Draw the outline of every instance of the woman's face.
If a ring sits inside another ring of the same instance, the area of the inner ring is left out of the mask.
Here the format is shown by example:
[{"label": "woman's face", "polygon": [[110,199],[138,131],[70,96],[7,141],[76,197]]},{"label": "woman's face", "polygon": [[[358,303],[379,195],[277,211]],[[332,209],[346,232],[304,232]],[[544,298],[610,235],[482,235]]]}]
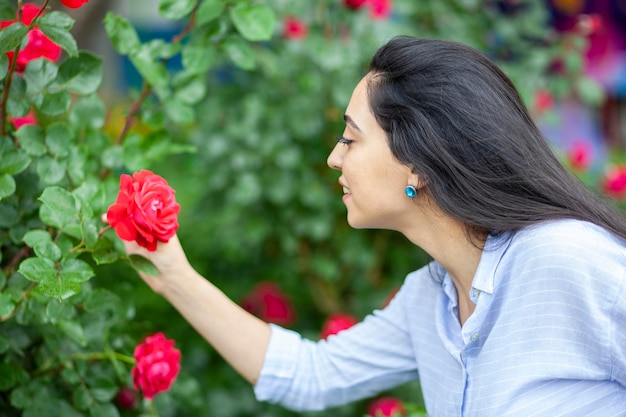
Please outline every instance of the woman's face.
[{"label": "woman's face", "polygon": [[361,80],[354,91],[345,113],[346,126],[343,133],[343,139],[338,142],[329,156],[327,162],[330,167],[341,171],[339,182],[344,192],[343,200],[348,212],[348,223],[355,228],[369,228],[399,230],[408,223],[410,208],[415,203],[404,194],[405,187],[410,184],[416,186],[416,177],[411,172],[410,168],[396,160],[389,149],[385,132],[378,124],[369,107],[367,91],[368,75]]}]

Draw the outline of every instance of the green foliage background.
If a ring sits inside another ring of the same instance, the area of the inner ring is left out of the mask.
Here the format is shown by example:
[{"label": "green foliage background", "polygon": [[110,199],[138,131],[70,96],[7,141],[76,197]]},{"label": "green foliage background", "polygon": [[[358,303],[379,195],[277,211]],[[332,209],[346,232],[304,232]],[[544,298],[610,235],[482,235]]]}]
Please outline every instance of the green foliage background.
[{"label": "green foliage background", "polygon": [[[298,312],[293,328],[316,340],[325,317],[332,312],[347,311],[360,318],[381,305],[409,272],[425,264],[429,258],[398,234],[384,231],[353,231],[346,224],[337,173],[326,167],[326,158],[343,126],[342,113],[374,50],[394,35],[403,34],[459,40],[489,53],[504,67],[530,105],[535,90],[545,87],[557,96],[577,95],[592,106],[599,104],[601,90],[581,75],[581,56],[586,40],[573,34],[558,34],[548,27],[544,1],[449,0],[431,1],[396,0],[391,20],[372,20],[366,9],[355,11],[345,8],[340,0],[297,2],[285,0],[159,0],[159,10],[162,17],[183,23],[181,33],[174,38],[141,42],[131,21],[110,11],[102,23],[117,53],[127,57],[142,77],[143,86],[111,101],[102,89],[102,57],[78,49],[70,31],[74,20],[58,6],[34,23],[65,50],[66,57],[56,63],[35,59],[21,75],[11,70],[4,52],[21,47],[28,28],[18,23],[0,31],[1,130],[0,143],[0,416],[105,416],[158,414],[162,416],[313,416],[327,413],[295,413],[254,400],[251,389],[169,305],[141,282],[128,261],[112,231],[105,228],[100,218],[116,197],[119,175],[147,168],[165,177],[176,191],[181,210],[179,236],[194,267],[238,301],[260,281],[275,281],[289,295]],[[119,388],[131,384],[132,350],[143,337],[158,330],[175,340],[183,355],[182,372],[172,390],[129,410],[119,410],[114,401]],[[303,40],[292,40],[281,37],[281,20],[290,14],[306,22],[310,34]],[[419,385],[412,383],[388,392],[413,404],[413,416],[421,415]],[[26,115],[33,107],[40,124],[14,130],[6,118]],[[366,400],[332,410],[333,416],[362,416],[365,412]],[[15,19],[15,2],[0,0],[0,20]],[[550,64],[559,57],[566,63],[563,73],[549,72]],[[168,71],[167,62],[180,57],[182,69]],[[114,115],[120,101],[125,105],[124,119]]]}]

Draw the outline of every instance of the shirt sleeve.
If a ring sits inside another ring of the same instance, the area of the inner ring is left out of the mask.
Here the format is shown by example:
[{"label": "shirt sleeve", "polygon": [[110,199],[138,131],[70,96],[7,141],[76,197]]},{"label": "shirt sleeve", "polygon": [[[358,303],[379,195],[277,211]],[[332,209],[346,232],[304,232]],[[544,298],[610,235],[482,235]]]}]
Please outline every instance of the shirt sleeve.
[{"label": "shirt sleeve", "polygon": [[612,312],[610,326],[610,340],[612,352],[611,371],[611,377],[621,385],[626,388],[626,277],[622,280],[622,284],[616,295]]},{"label": "shirt sleeve", "polygon": [[406,288],[402,288],[386,309],[375,311],[360,323],[325,340],[316,342],[304,339],[297,333],[271,324],[272,333],[261,374],[254,388],[257,400],[279,403],[292,410],[321,410],[371,396],[381,391],[417,378],[416,363],[411,339],[406,329],[403,304]]}]

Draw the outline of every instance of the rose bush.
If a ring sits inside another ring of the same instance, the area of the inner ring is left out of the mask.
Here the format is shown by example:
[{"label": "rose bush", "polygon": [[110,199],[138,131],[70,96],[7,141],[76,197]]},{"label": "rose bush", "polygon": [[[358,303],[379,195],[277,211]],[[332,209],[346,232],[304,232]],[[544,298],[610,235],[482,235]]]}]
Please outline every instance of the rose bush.
[{"label": "rose bush", "polygon": [[[74,19],[66,7],[82,6],[76,17],[87,19],[97,2],[64,1],[0,2],[0,90],[0,409],[5,416],[144,416],[148,413],[180,417],[203,415],[225,417],[298,415],[277,406],[257,403],[248,385],[162,300],[137,279],[134,269],[155,272],[144,258],[125,256],[122,243],[102,218],[120,194],[120,176],[127,175],[122,194],[128,210],[113,209],[125,231],[153,245],[164,230],[124,217],[130,211],[144,217],[153,207],[149,188],[134,185],[131,173],[146,170],[161,173],[176,190],[176,202],[185,208],[178,232],[192,264],[236,301],[253,293],[248,308],[269,320],[277,320],[316,340],[326,318],[341,311],[360,317],[381,306],[407,273],[429,260],[392,232],[352,231],[347,227],[334,172],[326,168],[326,157],[336,133],[343,128],[342,112],[373,51],[385,40],[397,33],[462,40],[487,52],[501,63],[531,107],[537,91],[546,91],[554,101],[573,95],[596,107],[602,92],[583,75],[581,62],[586,42],[583,31],[557,33],[544,24],[549,17],[545,2],[523,2],[523,8],[499,1],[382,2],[335,0],[292,2],[277,0],[160,0],[143,4],[180,31],[171,36],[147,39],[130,17],[111,9],[104,18],[81,23],[94,30],[101,28],[115,54],[85,50],[73,36]],[[168,333],[183,354],[175,384],[150,400],[125,397],[133,383],[134,349],[145,334]],[[417,382],[393,390],[389,395],[401,399],[410,417],[423,416]],[[119,79],[120,62],[128,62],[141,81],[121,91],[112,91],[105,78]],[[368,399],[332,410],[333,416],[352,417],[367,414]],[[281,24],[289,17],[302,23],[297,40],[284,35]],[[253,290],[264,277],[273,277],[269,292]],[[537,102],[542,117],[553,111],[550,100]],[[588,182],[602,191],[601,172]],[[610,189],[618,190],[620,175],[614,176]],[[174,195],[157,183],[166,200]]]},{"label": "rose bush", "polygon": [[175,201],[175,192],[169,185],[165,179],[147,170],[142,170],[131,175],[123,174],[120,178],[120,190],[114,204],[109,207],[106,216],[109,223],[114,229],[120,239],[128,241],[135,241],[141,246],[146,248],[150,251],[156,250],[157,242],[168,242],[170,238],[174,236],[178,227],[178,214],[181,206]]}]

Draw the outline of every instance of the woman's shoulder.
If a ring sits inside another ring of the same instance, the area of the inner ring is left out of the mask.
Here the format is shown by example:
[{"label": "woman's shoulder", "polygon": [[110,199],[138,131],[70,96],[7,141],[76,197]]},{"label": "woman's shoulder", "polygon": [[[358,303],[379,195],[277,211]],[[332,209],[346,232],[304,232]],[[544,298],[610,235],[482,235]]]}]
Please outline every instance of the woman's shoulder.
[{"label": "woman's shoulder", "polygon": [[571,219],[564,219],[544,222],[521,229],[513,237],[510,245],[514,248],[525,248],[543,253],[547,252],[555,254],[560,252],[571,254],[579,251],[586,254],[594,252],[608,252],[617,256],[626,256],[626,241],[603,228],[589,222]]}]

